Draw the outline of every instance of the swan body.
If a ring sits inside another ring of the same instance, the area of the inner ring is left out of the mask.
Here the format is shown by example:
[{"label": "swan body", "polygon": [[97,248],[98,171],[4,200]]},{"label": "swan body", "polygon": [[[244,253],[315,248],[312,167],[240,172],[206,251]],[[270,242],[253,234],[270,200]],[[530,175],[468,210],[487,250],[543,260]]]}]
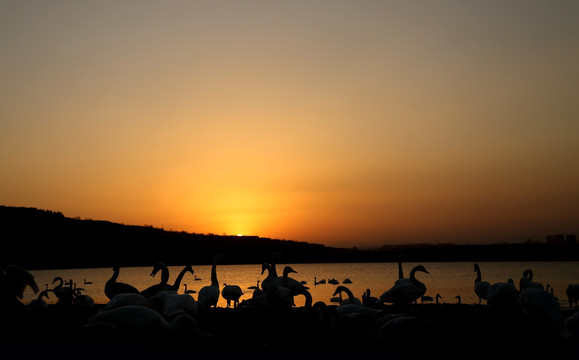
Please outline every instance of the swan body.
[{"label": "swan body", "polygon": [[520,280],[519,285],[519,290],[522,291],[528,288],[535,288],[543,290],[544,288],[543,284],[533,281],[533,273],[531,269],[528,269],[524,271],[523,276]]},{"label": "swan body", "polygon": [[151,304],[149,300],[140,294],[134,293],[121,293],[116,295],[111,299],[105,305],[100,311],[106,311],[125,306],[138,306],[151,307]]},{"label": "swan body", "polygon": [[559,302],[550,294],[542,289],[538,288],[529,287],[520,292],[519,296],[520,302],[520,307],[524,315],[526,315],[535,320],[540,324],[549,328],[558,329],[562,324]]},{"label": "swan body", "polygon": [[56,304],[65,305],[69,305],[73,304],[74,298],[74,292],[72,288],[67,286],[63,286],[64,282],[62,277],[55,277],[52,283],[58,283],[52,290],[55,295],[58,299]]},{"label": "swan body", "polygon": [[349,296],[341,301],[341,305],[352,304],[360,306],[363,306],[362,301],[354,296],[350,289],[342,285],[336,288],[334,294],[333,292],[333,297],[342,292],[344,292]]},{"label": "swan body", "polygon": [[211,285],[206,286],[202,287],[198,293],[198,301],[208,307],[216,307],[219,299],[220,293],[219,284],[216,271],[217,262],[220,256],[216,256],[213,262],[211,272]]},{"label": "swan body", "polygon": [[48,300],[49,296],[48,294],[49,290],[44,290],[39,293],[37,298],[32,300],[28,305],[30,309],[35,310],[40,309],[44,309],[48,308],[48,304],[46,302],[43,298],[46,297]]},{"label": "swan body", "polygon": [[171,321],[167,321],[160,313],[150,308],[141,306],[133,306],[129,305],[98,313],[89,319],[86,325],[83,326],[83,331],[92,335],[109,336],[113,339],[127,340],[127,339],[145,342],[158,342],[160,336],[169,339],[177,335],[187,335],[199,333],[197,323],[193,317],[187,314],[180,314]]},{"label": "swan body", "polygon": [[113,274],[110,279],[106,282],[104,291],[106,296],[111,300],[115,295],[122,293],[133,293],[140,294],[139,290],[132,285],[121,282],[117,282],[118,276],[119,276],[120,268],[117,264],[113,268]]},{"label": "swan body", "polygon": [[233,302],[233,306],[234,308],[238,306],[240,297],[244,294],[241,288],[237,285],[230,285],[224,284],[224,286],[221,292],[221,296],[227,301],[227,307],[231,306],[230,305],[230,302]]},{"label": "swan body", "polygon": [[428,272],[423,265],[417,265],[411,270],[410,277],[411,282],[401,282],[397,283],[390,289],[383,293],[380,297],[380,302],[391,303],[397,305],[402,305],[411,303],[415,301],[425,294],[427,286],[415,278],[416,272],[424,272],[428,274]]},{"label": "swan body", "polygon": [[516,288],[512,279],[505,282],[501,282],[493,283],[489,288],[487,294],[487,305],[491,308],[507,310],[516,308],[518,299],[518,293]]},{"label": "swan body", "polygon": [[491,285],[488,281],[483,281],[481,277],[481,271],[478,263],[474,263],[474,270],[477,274],[477,276],[474,283],[474,291],[477,296],[479,300],[479,304],[481,304],[482,299],[487,300],[488,295],[488,291]]},{"label": "swan body", "polygon": [[571,307],[573,307],[573,303],[575,304],[575,308],[577,308],[577,303],[579,299],[579,284],[569,284],[566,290],[566,294],[568,298],[570,308]]},{"label": "swan body", "polygon": [[163,312],[166,316],[170,318],[174,318],[181,314],[188,314],[192,316],[196,315],[198,310],[198,306],[197,302],[191,295],[187,294],[170,294],[165,298],[164,303]]}]

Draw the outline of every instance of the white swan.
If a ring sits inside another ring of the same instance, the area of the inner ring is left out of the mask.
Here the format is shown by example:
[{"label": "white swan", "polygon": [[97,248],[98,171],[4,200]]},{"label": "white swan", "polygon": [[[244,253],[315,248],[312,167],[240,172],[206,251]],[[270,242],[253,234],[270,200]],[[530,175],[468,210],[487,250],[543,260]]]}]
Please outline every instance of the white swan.
[{"label": "white swan", "polygon": [[270,284],[274,279],[278,278],[278,276],[276,268],[276,264],[279,258],[281,258],[281,253],[275,253],[273,254],[269,263],[262,263],[262,276],[266,269],[268,270],[268,274],[266,278],[261,282],[262,291],[267,292]]},{"label": "white swan", "polygon": [[48,300],[49,298],[48,292],[51,290],[43,290],[38,294],[37,298],[33,299],[28,305],[29,308],[33,310],[44,309],[48,308],[48,304],[46,302],[43,298],[46,297]]},{"label": "white swan", "polygon": [[243,294],[242,288],[237,285],[232,285],[224,284],[224,286],[221,292],[221,296],[227,301],[227,307],[229,307],[231,302],[233,302],[233,307],[236,308],[239,303],[239,299]]},{"label": "white swan", "polygon": [[91,317],[81,330],[83,334],[89,336],[89,338],[102,337],[118,340],[130,340],[148,343],[153,342],[157,342],[163,339],[170,340],[174,338],[181,338],[199,333],[197,322],[191,315],[185,314],[178,315],[170,322],[165,319],[160,313],[150,308],[141,306],[133,306],[129,305],[101,312]]},{"label": "white swan", "polygon": [[390,289],[382,294],[380,297],[380,302],[391,303],[397,305],[402,305],[412,303],[426,293],[426,285],[415,278],[416,272],[423,272],[429,274],[425,267],[422,265],[417,265],[411,270],[410,277],[411,282],[401,282],[397,283]]},{"label": "white swan", "polygon": [[490,283],[487,281],[482,281],[481,271],[478,263],[474,263],[474,270],[477,274],[477,276],[474,282],[474,291],[477,296],[479,300],[479,304],[481,304],[482,299],[487,300],[488,295],[488,291],[490,287]]},{"label": "white swan", "polygon": [[546,328],[557,329],[562,326],[562,319],[560,311],[560,306],[557,300],[550,294],[542,289],[534,287],[527,287],[519,293],[519,306],[524,314]]},{"label": "white swan", "polygon": [[159,283],[152,285],[145,289],[140,292],[146,298],[148,298],[155,295],[159,292],[168,290],[169,270],[167,266],[162,262],[157,262],[154,266],[152,271],[150,275],[151,277],[155,277],[158,272],[161,271],[161,278]]},{"label": "white swan", "polygon": [[106,282],[104,291],[106,296],[111,300],[115,295],[122,293],[135,293],[140,294],[139,290],[133,286],[122,282],[117,282],[118,277],[120,272],[120,267],[116,264],[113,268],[113,274],[110,279]]},{"label": "white swan", "polygon": [[140,294],[134,293],[119,293],[109,300],[105,305],[100,311],[106,311],[125,306],[138,306],[151,307],[151,304],[149,300]]},{"label": "white swan", "polygon": [[494,309],[505,310],[512,310],[516,308],[518,299],[518,293],[516,288],[512,279],[507,279],[509,280],[505,282],[501,282],[493,283],[489,288],[487,295],[487,306]]},{"label": "white swan", "polygon": [[196,316],[198,309],[198,305],[196,300],[189,294],[170,294],[164,299],[164,303],[163,312],[170,320],[181,314],[188,314],[192,316]]},{"label": "white swan", "polygon": [[215,308],[218,302],[220,294],[219,284],[216,271],[217,261],[221,259],[221,255],[216,255],[214,258],[211,270],[211,285],[206,286],[202,287],[198,293],[198,298],[197,300],[203,304],[208,308],[212,306]]}]

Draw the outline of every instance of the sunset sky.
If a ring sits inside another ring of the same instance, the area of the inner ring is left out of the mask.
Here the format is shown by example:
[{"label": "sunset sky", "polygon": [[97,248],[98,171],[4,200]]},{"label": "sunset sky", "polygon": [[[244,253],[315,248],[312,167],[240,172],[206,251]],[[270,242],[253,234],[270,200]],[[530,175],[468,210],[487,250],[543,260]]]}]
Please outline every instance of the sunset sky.
[{"label": "sunset sky", "polygon": [[543,241],[548,233],[576,234],[579,229],[579,1],[337,1],[147,1],[4,1],[0,2],[0,205],[34,207],[61,212],[65,215],[198,233],[243,234],[348,247],[421,242],[453,242],[458,243]]}]

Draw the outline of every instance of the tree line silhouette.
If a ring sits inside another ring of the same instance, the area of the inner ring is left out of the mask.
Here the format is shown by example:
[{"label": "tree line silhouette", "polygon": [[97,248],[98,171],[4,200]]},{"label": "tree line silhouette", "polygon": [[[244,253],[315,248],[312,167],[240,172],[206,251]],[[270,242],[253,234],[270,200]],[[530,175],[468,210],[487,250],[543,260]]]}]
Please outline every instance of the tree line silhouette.
[{"label": "tree line silhouette", "polygon": [[146,266],[161,259],[169,264],[210,265],[215,253],[223,254],[223,264],[259,264],[276,252],[282,253],[287,263],[362,262],[396,262],[402,253],[408,262],[419,261],[526,261],[557,260],[574,261],[579,260],[579,247],[575,244],[526,243],[514,244],[468,245],[443,244],[391,245],[371,250],[352,248],[329,247],[321,244],[265,238],[257,236],[235,236],[169,231],[151,226],[128,225],[99,220],[84,220],[66,217],[59,212],[28,207],[18,207],[0,206],[0,265],[17,264],[29,269],[82,268],[120,266]]}]

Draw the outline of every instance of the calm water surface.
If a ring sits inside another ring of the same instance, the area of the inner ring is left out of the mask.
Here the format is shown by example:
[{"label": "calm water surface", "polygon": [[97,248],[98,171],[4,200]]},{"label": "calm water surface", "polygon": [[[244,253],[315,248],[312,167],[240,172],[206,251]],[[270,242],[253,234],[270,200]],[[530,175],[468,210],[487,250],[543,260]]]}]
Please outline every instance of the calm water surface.
[{"label": "calm water surface", "polygon": [[[315,285],[314,280],[335,279],[342,285],[347,286],[355,296],[361,298],[364,291],[370,289],[372,295],[378,297],[390,288],[398,277],[398,263],[325,263],[323,264],[277,264],[278,275],[282,275],[284,266],[289,265],[298,273],[290,275],[297,280],[305,281],[314,301],[321,301],[329,304],[337,285],[327,283]],[[579,262],[479,262],[483,280],[493,283],[513,279],[517,287],[523,272],[527,269],[533,269],[533,281],[541,282],[544,286],[550,284],[562,307],[568,307],[565,291],[569,283],[579,283]],[[422,263],[430,273],[417,273],[417,279],[423,282],[427,288],[426,294],[435,297],[437,293],[441,295],[443,302],[452,303],[457,302],[456,296],[460,294],[463,304],[479,303],[473,289],[476,276],[473,262],[426,262]],[[76,286],[84,289],[83,294],[89,295],[98,303],[105,303],[109,301],[104,292],[105,283],[113,274],[112,268],[93,268],[88,269],[37,270],[31,271],[41,290],[46,287],[51,288],[54,277],[58,276],[67,281],[72,279]],[[251,298],[253,290],[247,289],[266,277],[261,274],[261,264],[253,265],[217,265],[217,275],[221,288],[226,284],[237,284],[245,291],[240,301]],[[126,267],[120,269],[119,282],[126,282],[141,290],[160,281],[160,273],[154,278],[150,277],[152,267]],[[193,266],[196,275],[186,274],[181,283],[180,293],[184,292],[184,283],[191,290],[199,291],[203,286],[210,285],[211,265]],[[183,266],[171,266],[169,283],[173,283]],[[28,304],[36,295],[27,287],[23,301]],[[404,276],[409,277],[410,270],[418,263],[403,263]],[[295,299],[297,306],[303,306],[305,300],[300,296]],[[50,298],[45,300],[49,303],[56,303],[55,296],[49,293]],[[220,298],[218,306],[226,308],[226,301]],[[343,284],[344,279],[350,279],[353,283]],[[85,280],[93,283],[85,285]],[[192,294],[196,299],[198,294]]]}]

